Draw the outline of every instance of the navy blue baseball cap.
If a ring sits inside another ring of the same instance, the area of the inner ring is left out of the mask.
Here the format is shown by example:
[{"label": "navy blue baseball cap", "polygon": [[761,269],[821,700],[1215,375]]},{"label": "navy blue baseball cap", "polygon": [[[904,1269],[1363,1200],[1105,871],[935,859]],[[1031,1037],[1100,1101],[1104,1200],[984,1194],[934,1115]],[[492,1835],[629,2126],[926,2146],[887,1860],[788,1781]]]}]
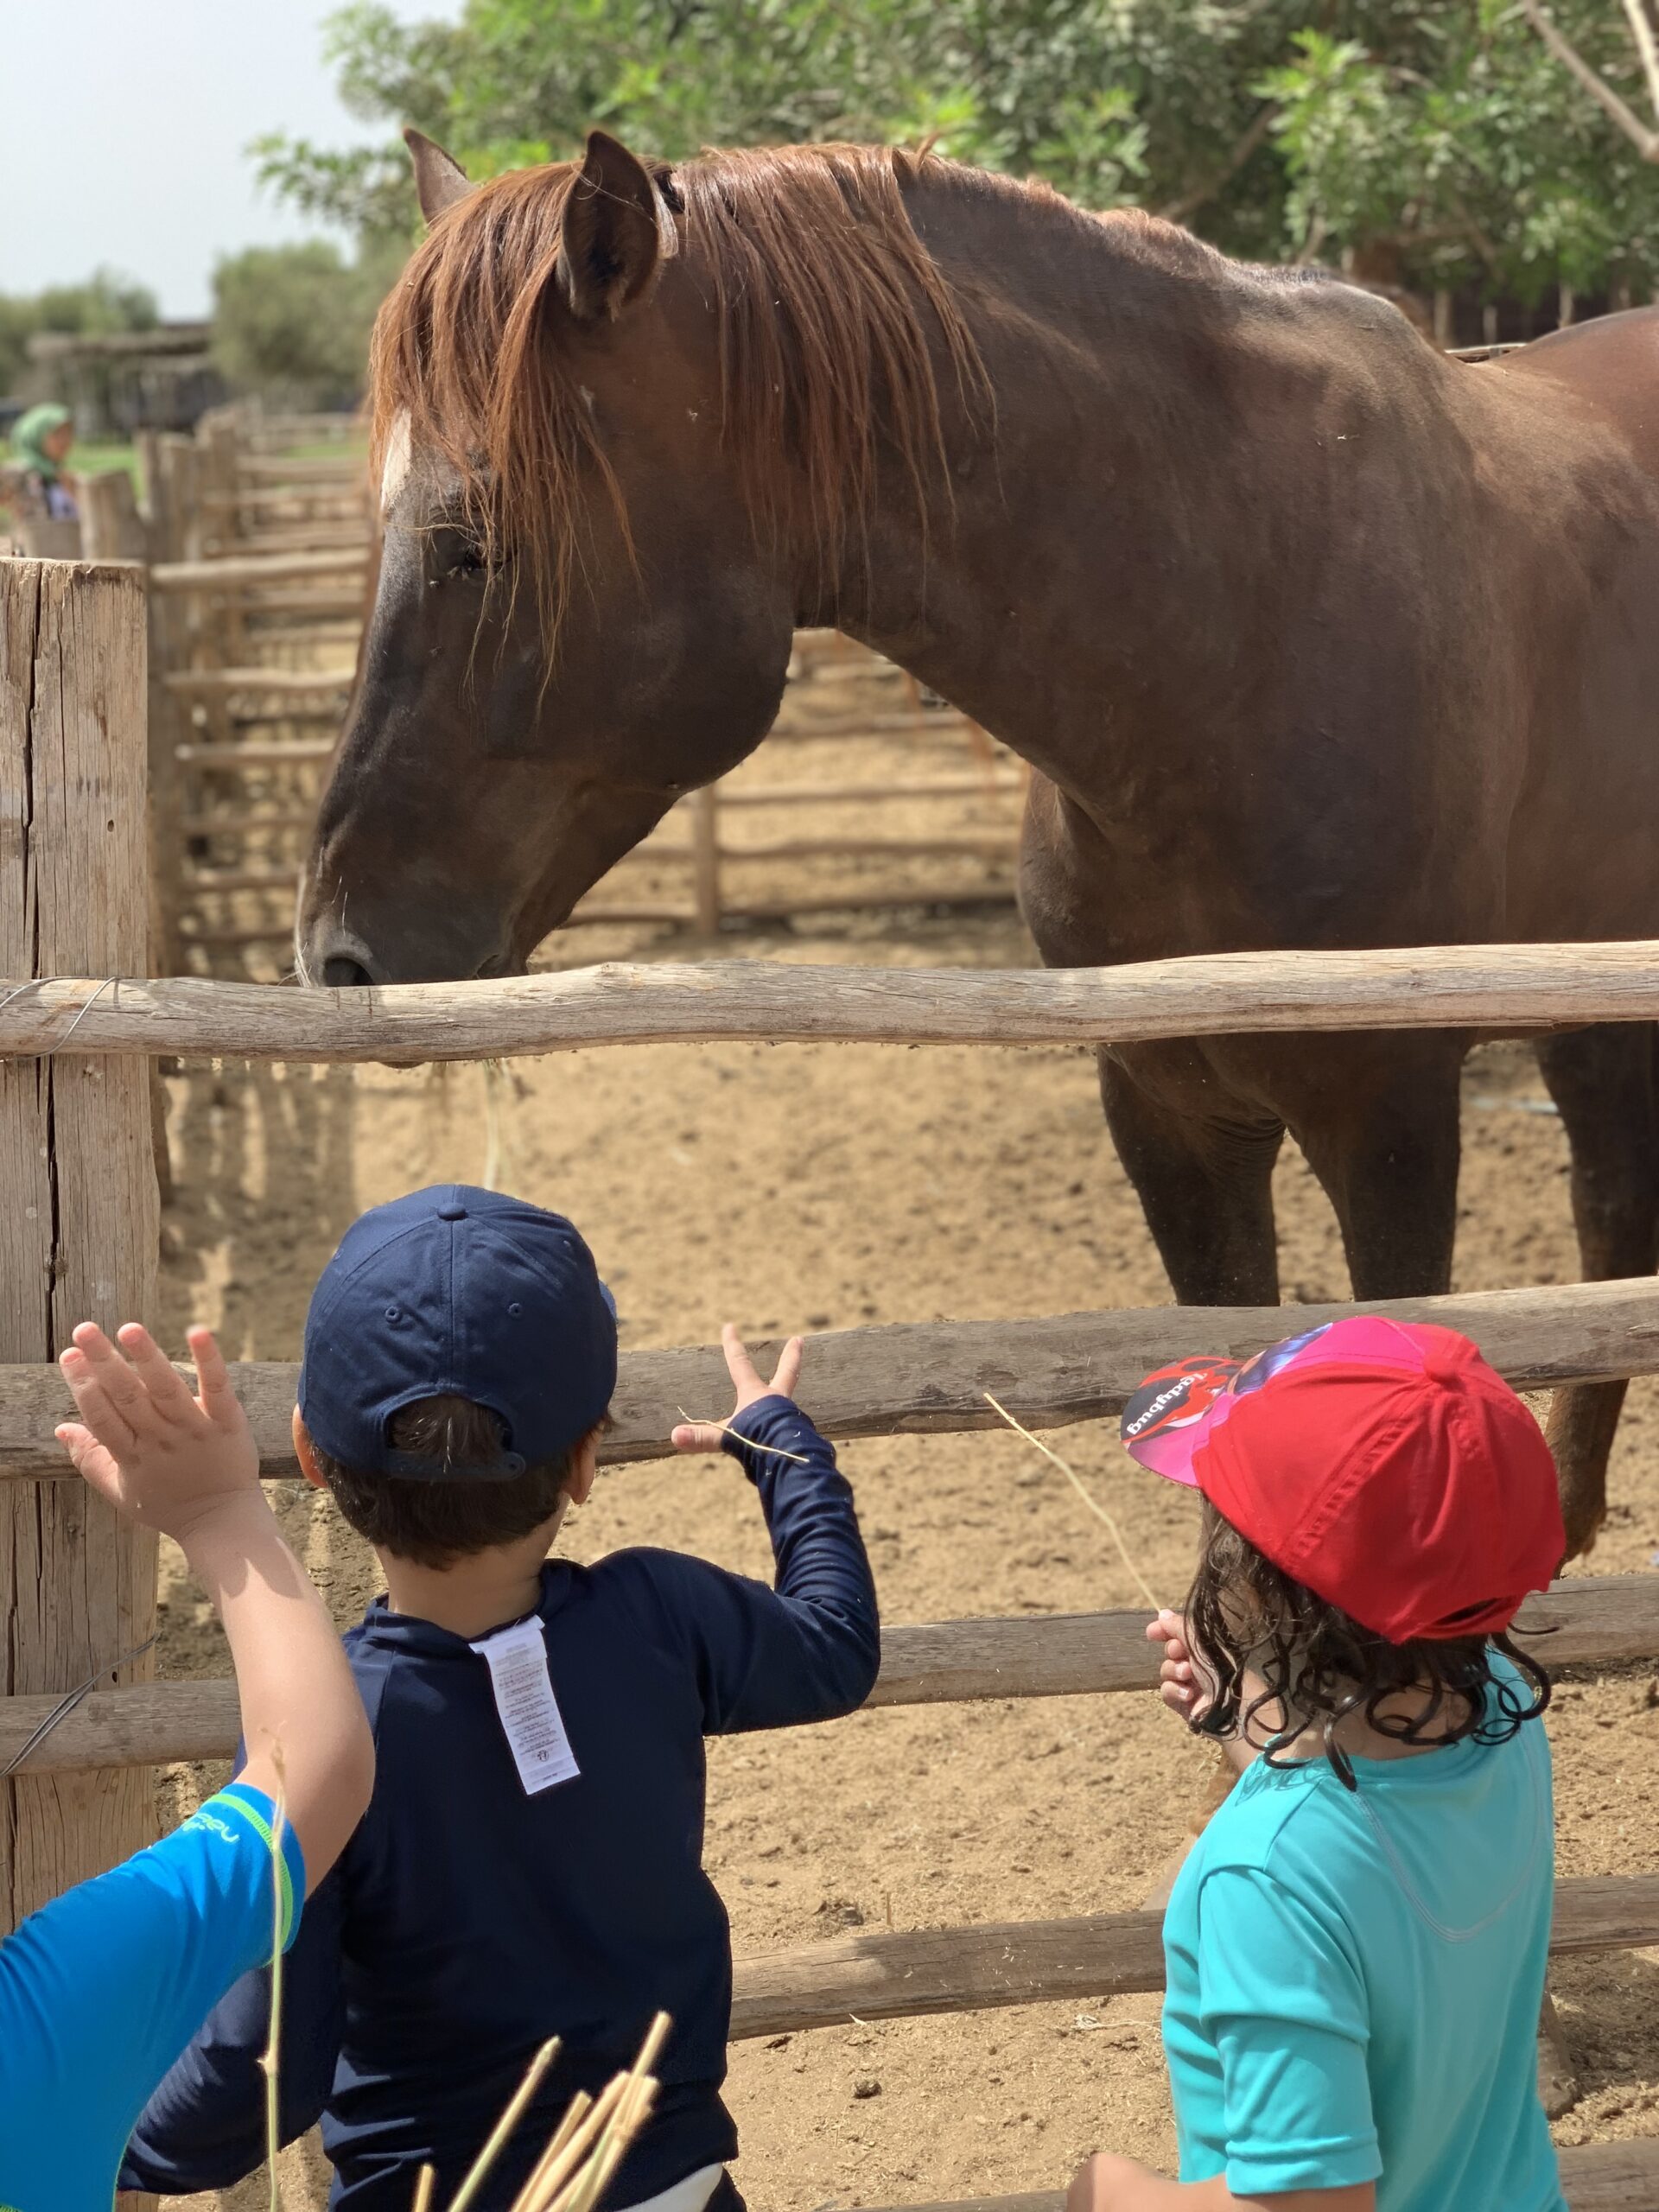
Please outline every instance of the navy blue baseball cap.
[{"label": "navy blue baseball cap", "polygon": [[[512,1198],[473,1186],[449,1185],[420,1190],[363,1214],[347,1231],[319,1280],[308,1312],[299,1391],[300,1412],[311,1439],[327,1455],[356,1472],[433,1480],[512,1478],[531,1464],[556,1460],[599,1421],[613,1395],[617,1373],[616,1311],[587,1244],[569,1220]],[[417,1400],[452,1394],[490,1408],[505,1429],[505,1456],[486,1466],[463,1466],[393,1449],[389,1438],[392,1416]]]}]

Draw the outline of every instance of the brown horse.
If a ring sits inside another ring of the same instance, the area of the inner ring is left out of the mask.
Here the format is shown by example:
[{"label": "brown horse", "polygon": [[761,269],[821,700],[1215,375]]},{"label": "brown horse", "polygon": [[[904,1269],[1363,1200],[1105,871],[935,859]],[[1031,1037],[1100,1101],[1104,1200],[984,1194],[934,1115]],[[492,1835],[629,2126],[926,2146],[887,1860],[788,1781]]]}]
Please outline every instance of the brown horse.
[{"label": "brown horse", "polygon": [[[298,924],[302,974],[325,984],[499,974],[514,968],[683,792],[732,768],[768,729],[798,626],[836,624],[894,659],[1033,764],[1022,855],[1023,911],[1048,962],[1091,964],[1227,950],[1659,935],[1659,315],[1640,310],[1558,335],[1486,367],[1446,361],[1385,302],[1342,283],[1239,266],[1160,221],[1082,213],[1050,192],[894,151],[838,148],[713,154],[671,170],[594,133],[582,163],[509,175],[475,190],[438,149],[412,140],[430,232],[380,316],[372,381],[387,535],[361,686],[321,814]],[[1358,1296],[1444,1291],[1453,1257],[1462,1033],[1233,1038],[1102,1052],[1104,1110],[1180,1300],[1266,1304],[1279,1296],[1270,1173],[1288,1128],[1333,1201]],[[1611,1026],[1548,1039],[1540,1058],[1573,1150],[1573,1202],[1588,1274],[1641,1274],[1659,1259],[1659,1109],[1653,1032]],[[1573,1548],[1594,1537],[1622,1384],[1564,1393],[1552,1421]]]}]

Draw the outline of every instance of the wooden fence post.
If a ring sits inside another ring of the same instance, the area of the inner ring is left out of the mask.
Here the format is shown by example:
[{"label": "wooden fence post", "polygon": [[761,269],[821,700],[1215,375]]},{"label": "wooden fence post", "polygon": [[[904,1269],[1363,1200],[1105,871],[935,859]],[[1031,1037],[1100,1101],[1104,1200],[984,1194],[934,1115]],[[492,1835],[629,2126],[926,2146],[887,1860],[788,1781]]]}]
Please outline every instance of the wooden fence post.
[{"label": "wooden fence post", "polygon": [[721,917],[720,881],[719,804],[717,783],[700,787],[692,797],[692,844],[694,878],[695,926],[700,934],[713,937],[718,933]]},{"label": "wooden fence post", "polygon": [[169,670],[184,666],[185,607],[181,599],[152,592],[149,594],[147,721],[149,958],[143,965],[153,975],[165,976],[181,973],[181,944],[179,923],[182,900],[183,838],[182,830],[183,779],[176,748],[192,730],[187,710],[165,683]]},{"label": "wooden fence post", "polygon": [[[78,970],[100,978],[146,973],[145,620],[143,580],[135,569],[10,561],[0,569],[0,971],[24,978]],[[158,1217],[145,1060],[70,1057],[0,1060],[0,1362],[53,1359],[79,1319],[153,1319],[158,1254]],[[0,1650],[0,1681],[8,1694],[65,1693],[98,1670],[101,1681],[129,1682],[154,1674],[148,1656],[113,1670],[115,1661],[155,1632],[156,1540],[128,1523],[75,1481],[8,1484],[0,1501],[0,1608],[10,1627]],[[0,1787],[0,1928],[155,1839],[149,1771],[17,1778]]]},{"label": "wooden fence post", "polygon": [[165,550],[155,553],[156,560],[193,560],[200,558],[203,522],[197,495],[200,477],[199,450],[193,437],[181,433],[165,433],[158,442],[159,467],[168,518],[168,542]]},{"label": "wooden fence post", "polygon": [[[219,553],[232,552],[245,530],[237,501],[241,479],[242,436],[239,409],[231,406],[208,411],[198,424],[197,505],[206,506],[202,495],[211,491],[219,497],[213,529]],[[221,602],[217,624],[219,656],[224,664],[234,664],[246,658],[245,620],[240,601],[232,596]]]},{"label": "wooden fence post", "polygon": [[[193,666],[200,640],[203,602],[193,595],[168,595],[151,590],[149,626],[149,787],[151,903],[151,973],[166,976],[181,972],[182,950],[179,923],[182,898],[182,780],[176,747],[191,732],[188,713],[165,685],[167,674]],[[200,454],[193,437],[166,433],[156,442],[157,481],[156,510],[161,518],[161,542],[152,545],[153,563],[197,558],[200,548]]]},{"label": "wooden fence post", "polygon": [[141,511],[145,524],[148,557],[154,562],[174,558],[167,509],[167,497],[161,461],[161,434],[151,428],[140,428],[133,435],[138,457],[141,482]]},{"label": "wooden fence post", "polygon": [[77,497],[80,511],[82,556],[87,562],[143,561],[148,556],[147,535],[130,475],[124,469],[109,469],[84,476],[78,480]]}]

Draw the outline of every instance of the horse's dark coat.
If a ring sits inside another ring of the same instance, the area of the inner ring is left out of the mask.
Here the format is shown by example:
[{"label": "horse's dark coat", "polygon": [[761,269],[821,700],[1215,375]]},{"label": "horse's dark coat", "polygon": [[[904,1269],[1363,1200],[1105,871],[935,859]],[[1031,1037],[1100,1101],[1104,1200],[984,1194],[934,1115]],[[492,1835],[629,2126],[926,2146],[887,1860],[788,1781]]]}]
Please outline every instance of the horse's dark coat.
[{"label": "horse's dark coat", "polygon": [[[1618,315],[1473,369],[1445,359],[1376,296],[1238,267],[1161,223],[1083,216],[1054,196],[924,161],[868,154],[713,156],[669,181],[597,137],[587,171],[490,185],[442,217],[382,337],[381,431],[412,404],[418,428],[409,476],[392,504],[359,694],[321,816],[299,925],[302,968],[315,981],[463,976],[513,968],[683,791],[734,766],[764,735],[779,702],[792,628],[832,621],[890,656],[1033,763],[1021,900],[1046,960],[1087,964],[1233,949],[1659,936],[1659,314]],[[1102,1053],[1106,1116],[1182,1300],[1267,1302],[1279,1294],[1269,1175],[1289,1128],[1336,1205],[1357,1294],[1411,1295],[1450,1284],[1464,1034],[1224,1039]],[[1574,1203],[1588,1274],[1643,1273],[1659,1259],[1659,1124],[1652,1032],[1608,1027],[1551,1040],[1540,1057],[1573,1145]],[[1563,1394],[1554,1425],[1573,1548],[1593,1538],[1622,1385]],[[840,307],[795,264],[818,233],[789,213],[809,188],[838,237]],[[483,321],[458,368],[433,320],[441,300]],[[550,455],[538,528],[514,455],[520,435]],[[493,283],[522,266],[518,296],[493,306],[461,259],[488,255]]]}]

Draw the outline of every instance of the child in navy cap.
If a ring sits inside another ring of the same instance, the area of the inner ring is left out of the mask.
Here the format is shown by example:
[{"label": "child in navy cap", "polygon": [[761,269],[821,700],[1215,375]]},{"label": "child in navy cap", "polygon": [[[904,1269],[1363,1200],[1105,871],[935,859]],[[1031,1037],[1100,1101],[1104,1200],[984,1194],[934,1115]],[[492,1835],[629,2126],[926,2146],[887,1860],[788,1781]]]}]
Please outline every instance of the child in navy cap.
[{"label": "child in navy cap", "polygon": [[[738,1399],[728,1428],[691,1424],[673,1432],[680,1450],[728,1450],[758,1488],[778,1562],[776,1589],[671,1551],[624,1550],[587,1569],[547,1554],[568,1506],[588,1497],[617,1370],[614,1310],[586,1244],[569,1221],[497,1193],[448,1186],[418,1192],[359,1218],[322,1274],[308,1317],[295,1438],[302,1465],[378,1553],[388,1587],[346,1643],[377,1741],[378,1780],[368,1815],[309,1908],[284,1972],[280,2084],[285,2141],[320,2120],[336,2175],[331,2203],[354,2212],[406,2212],[422,2164],[437,2169],[437,2202],[454,2192],[539,2044],[557,2034],[562,2051],[477,2202],[476,2212],[510,2205],[536,2152],[576,2089],[596,2092],[632,2055],[658,2008],[673,2017],[655,2113],[607,2193],[609,2205],[685,2212],[741,2204],[725,2168],[738,2145],[722,2098],[732,1978],[727,1914],[702,1866],[706,1735],[829,1719],[863,1702],[880,1662],[875,1595],[849,1489],[829,1445],[790,1399],[802,1351],[791,1339],[767,1386],[729,1326],[725,1348]],[[268,1975],[238,1983],[178,2062],[133,2133],[121,2186],[175,2195],[232,2185],[261,2161]]]}]

